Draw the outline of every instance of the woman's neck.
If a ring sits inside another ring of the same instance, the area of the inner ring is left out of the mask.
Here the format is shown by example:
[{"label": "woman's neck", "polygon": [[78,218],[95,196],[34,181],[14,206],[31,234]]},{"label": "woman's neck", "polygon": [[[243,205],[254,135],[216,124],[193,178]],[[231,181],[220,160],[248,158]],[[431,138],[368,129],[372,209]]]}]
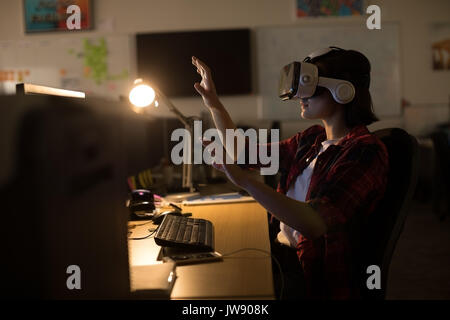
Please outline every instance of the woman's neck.
[{"label": "woman's neck", "polygon": [[326,132],[327,140],[334,140],[342,138],[350,132],[350,130],[345,124],[345,120],[342,114],[335,114],[335,115],[327,119],[322,119],[324,126]]}]

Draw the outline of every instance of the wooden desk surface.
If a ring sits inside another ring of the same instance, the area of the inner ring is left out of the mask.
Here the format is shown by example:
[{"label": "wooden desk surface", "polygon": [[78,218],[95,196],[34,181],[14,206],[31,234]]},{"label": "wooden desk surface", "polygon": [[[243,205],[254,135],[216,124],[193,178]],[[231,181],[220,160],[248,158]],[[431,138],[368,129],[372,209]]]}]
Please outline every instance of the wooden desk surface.
[{"label": "wooden desk surface", "polygon": [[[218,262],[176,267],[177,278],[171,295],[171,299],[208,299],[235,298],[274,299],[271,260],[269,255],[261,252],[246,250],[224,258],[223,262]],[[245,203],[187,206],[183,206],[183,212],[192,212],[193,217],[208,219],[213,223],[215,235],[215,250],[224,255],[228,254],[243,248],[256,248],[270,252],[267,217],[266,210],[256,202]],[[160,247],[155,244],[153,238],[142,240],[129,240],[129,249],[130,267],[154,264],[161,263],[156,260]],[[152,223],[143,225],[144,221],[136,221],[129,224],[141,225],[134,228],[131,237],[140,237],[149,234],[148,229],[153,229]]]}]

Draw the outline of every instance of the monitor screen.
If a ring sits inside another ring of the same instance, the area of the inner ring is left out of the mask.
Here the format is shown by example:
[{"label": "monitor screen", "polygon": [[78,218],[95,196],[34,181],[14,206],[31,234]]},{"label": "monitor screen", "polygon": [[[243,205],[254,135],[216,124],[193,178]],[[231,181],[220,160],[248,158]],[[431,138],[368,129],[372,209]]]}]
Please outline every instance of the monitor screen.
[{"label": "monitor screen", "polygon": [[152,83],[168,96],[172,97],[193,96],[198,95],[192,85],[200,80],[200,77],[191,63],[191,57],[195,56],[206,63],[211,68],[218,95],[229,95],[248,94],[252,92],[251,79],[250,44],[250,29],[233,29],[231,30],[197,31],[191,32],[150,33],[136,35],[137,49],[137,65],[139,77]]}]

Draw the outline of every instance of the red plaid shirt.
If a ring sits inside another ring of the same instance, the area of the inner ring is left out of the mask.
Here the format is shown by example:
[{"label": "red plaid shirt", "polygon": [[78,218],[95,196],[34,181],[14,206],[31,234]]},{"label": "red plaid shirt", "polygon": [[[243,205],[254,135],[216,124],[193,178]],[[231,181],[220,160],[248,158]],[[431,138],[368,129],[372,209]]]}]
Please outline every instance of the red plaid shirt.
[{"label": "red plaid shirt", "polygon": [[[335,145],[329,146],[323,153],[318,156],[312,176],[306,200],[320,215],[328,226],[326,234],[314,240],[301,236],[297,245],[297,253],[303,268],[306,284],[307,296],[311,298],[330,299],[346,299],[359,297],[358,284],[352,267],[353,255],[348,226],[353,218],[369,215],[383,195],[386,187],[388,166],[388,154],[385,146],[378,138],[371,134],[365,126],[356,126]],[[326,133],[323,127],[316,125],[286,140],[280,142],[280,170],[281,176],[278,191],[285,194],[290,186],[316,156],[321,148],[321,142],[326,140]]]}]

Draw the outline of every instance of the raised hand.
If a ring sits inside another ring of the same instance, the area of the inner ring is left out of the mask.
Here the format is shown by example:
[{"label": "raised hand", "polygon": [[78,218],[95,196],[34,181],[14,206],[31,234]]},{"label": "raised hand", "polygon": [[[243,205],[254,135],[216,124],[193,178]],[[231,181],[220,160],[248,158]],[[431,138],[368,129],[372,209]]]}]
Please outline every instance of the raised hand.
[{"label": "raised hand", "polygon": [[202,79],[200,83],[198,82],[194,84],[194,87],[198,93],[202,96],[205,105],[209,108],[214,107],[217,103],[219,99],[218,99],[214,83],[212,79],[211,72],[208,66],[203,62],[196,57],[192,57],[192,64],[197,68],[197,72],[201,75]]}]

